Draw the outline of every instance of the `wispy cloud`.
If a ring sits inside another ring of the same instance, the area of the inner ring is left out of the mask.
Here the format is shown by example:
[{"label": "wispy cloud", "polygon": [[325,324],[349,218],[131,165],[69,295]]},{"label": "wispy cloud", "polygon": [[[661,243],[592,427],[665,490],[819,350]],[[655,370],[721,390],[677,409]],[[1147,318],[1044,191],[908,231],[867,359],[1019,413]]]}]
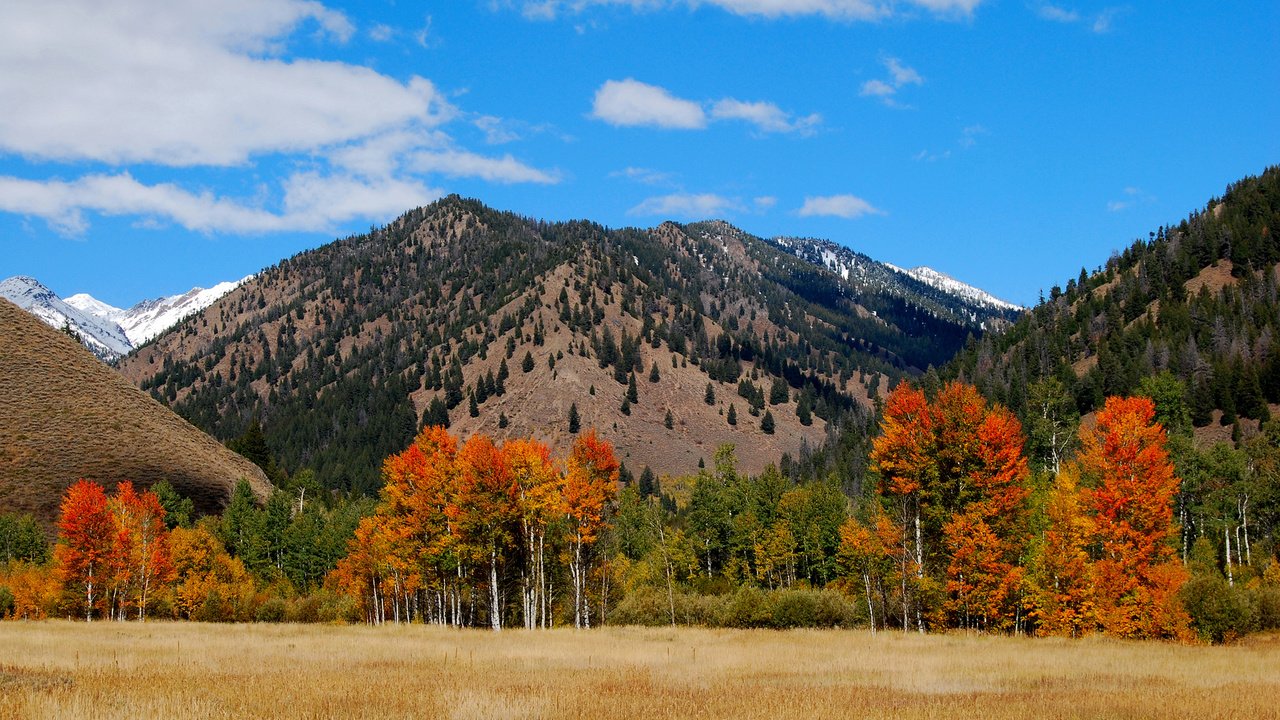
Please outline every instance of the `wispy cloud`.
[{"label": "wispy cloud", "polygon": [[868,80],[861,85],[860,96],[879,98],[886,106],[898,108],[907,107],[900,104],[895,97],[900,89],[910,85],[920,85],[924,84],[924,79],[914,68],[904,65],[897,58],[889,57],[881,61],[889,75],[883,79],[874,79]]},{"label": "wispy cloud", "polygon": [[871,214],[886,214],[865,200],[852,194],[839,194],[828,196],[816,196],[806,197],[802,206],[797,210],[797,214],[802,217],[829,216],[852,219]]},{"label": "wispy cloud", "polygon": [[676,185],[674,174],[643,167],[627,167],[622,170],[611,172],[608,177],[615,178],[625,178],[644,185],[672,187]]},{"label": "wispy cloud", "polygon": [[1033,7],[1037,16],[1048,21],[1065,24],[1079,24],[1085,26],[1092,32],[1098,34],[1104,34],[1111,31],[1114,19],[1128,10],[1128,6],[1115,6],[1107,7],[1093,14],[1084,14],[1074,9],[1048,3],[1042,3]]},{"label": "wispy cloud", "polygon": [[551,20],[563,14],[578,14],[592,8],[605,6],[629,8],[637,12],[667,10],[682,7],[712,6],[735,15],[771,19],[795,17],[816,16],[836,21],[879,21],[899,15],[910,14],[912,10],[922,9],[937,17],[945,19],[961,19],[969,17],[984,0],[699,0],[525,0],[518,5],[526,18],[536,20]]},{"label": "wispy cloud", "polygon": [[1137,187],[1130,186],[1125,188],[1122,192],[1122,198],[1112,200],[1107,203],[1107,210],[1113,213],[1120,212],[1140,204],[1149,204],[1155,202],[1156,198]]},{"label": "wispy cloud", "polygon": [[743,121],[753,125],[759,133],[793,133],[810,136],[822,122],[822,117],[816,113],[798,117],[765,100],[752,102],[729,98],[703,102],[681,98],[664,88],[628,78],[607,81],[596,91],[590,116],[618,127],[649,127],[692,130],[705,128],[712,121]]},{"label": "wispy cloud", "polygon": [[650,197],[628,210],[628,215],[639,216],[660,216],[669,218],[692,219],[708,219],[743,209],[740,201],[713,193],[695,194],[675,193],[661,196]]}]

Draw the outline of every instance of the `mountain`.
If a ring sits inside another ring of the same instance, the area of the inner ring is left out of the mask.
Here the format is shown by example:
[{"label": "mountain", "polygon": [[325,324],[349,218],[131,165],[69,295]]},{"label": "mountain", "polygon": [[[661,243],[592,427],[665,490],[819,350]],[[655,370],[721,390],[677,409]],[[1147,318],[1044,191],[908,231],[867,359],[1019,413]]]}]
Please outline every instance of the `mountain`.
[{"label": "mountain", "polygon": [[975,313],[982,310],[994,310],[1019,315],[1026,308],[1003,300],[980,289],[926,266],[904,269],[885,263],[889,268],[902,273],[952,296],[958,300],[974,308]]},{"label": "mountain", "polygon": [[248,279],[220,283],[209,289],[194,288],[186,293],[142,301],[127,309],[121,309],[100,301],[88,294],[81,293],[62,299],[33,277],[15,276],[0,282],[0,297],[6,298],[56,328],[70,327],[96,356],[112,363],[188,316],[198,312]]},{"label": "mountain", "polygon": [[869,265],[884,282],[864,282],[719,221],[612,230],[587,221],[550,223],[489,209],[476,201],[450,197],[410,212],[381,229],[340,240],[268,268],[121,362],[120,373],[223,440],[240,435],[255,416],[286,470],[311,467],[326,486],[365,491],[377,489],[380,459],[403,448],[423,422],[449,422],[456,432],[484,431],[497,437],[535,435],[562,451],[572,440],[569,415],[576,408],[582,428],[594,426],[615,443],[629,469],[685,474],[710,461],[719,444],[734,443],[743,467],[750,471],[823,442],[830,424],[862,415],[887,382],[943,363],[984,327],[1008,317],[1003,310],[982,309],[879,264]]},{"label": "mountain", "polygon": [[927,267],[920,267],[908,270],[874,260],[867,256],[828,240],[808,238],[778,237],[768,241],[771,245],[813,264],[825,267],[862,292],[880,293],[899,298],[928,309],[937,315],[958,324],[990,329],[1005,327],[1025,309]]},{"label": "mountain", "polygon": [[1069,403],[1081,414],[1098,409],[1106,396],[1133,393],[1153,376],[1166,371],[1181,382],[1178,399],[1187,412],[1186,419],[1166,418],[1167,422],[1196,425],[1198,438],[1208,441],[1229,438],[1236,424],[1250,432],[1280,408],[1280,247],[1274,232],[1280,227],[1280,167],[1270,167],[1259,176],[1242,179],[1178,224],[1156,229],[1091,272],[1083,269],[1004,333],[988,335],[958,356],[949,371],[977,383],[984,393],[1028,415],[1042,413],[1046,379],[1054,378]]},{"label": "mountain", "polygon": [[115,323],[121,327],[133,347],[141,346],[186,317],[198,312],[248,280],[250,276],[237,281],[224,282],[207,289],[196,287],[185,293],[142,301],[127,309],[120,309],[102,302],[88,294],[82,293],[70,296],[64,302],[91,315]]},{"label": "mountain", "polygon": [[122,327],[113,321],[90,313],[62,300],[51,290],[33,278],[25,276],[14,276],[0,282],[0,298],[5,298],[55,328],[69,327],[96,356],[107,361],[114,361],[134,348]]},{"label": "mountain", "polygon": [[95,480],[111,490],[118,481],[131,480],[144,487],[166,479],[180,492],[192,499],[198,512],[220,512],[240,477],[248,479],[260,497],[266,498],[270,486],[259,468],[201,432],[133,386],[72,339],[6,300],[0,300],[0,337],[6,349],[0,355],[0,509],[31,513],[48,526],[57,518],[62,493],[80,477]]}]

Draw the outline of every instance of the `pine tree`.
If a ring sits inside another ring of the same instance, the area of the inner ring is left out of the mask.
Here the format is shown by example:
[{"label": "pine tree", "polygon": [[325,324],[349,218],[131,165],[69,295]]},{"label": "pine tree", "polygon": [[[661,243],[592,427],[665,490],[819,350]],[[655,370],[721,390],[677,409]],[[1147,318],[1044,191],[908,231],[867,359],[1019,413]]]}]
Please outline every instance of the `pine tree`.
[{"label": "pine tree", "polygon": [[478,406],[475,394],[474,393],[470,395],[469,410],[469,415],[474,418],[479,416],[479,411]]},{"label": "pine tree", "polygon": [[651,368],[648,379],[652,383],[656,383],[660,381],[660,375],[657,363],[654,360],[651,365]]},{"label": "pine tree", "polygon": [[737,416],[735,406],[731,403],[728,410],[727,415],[727,421],[729,425],[733,426],[737,426]]},{"label": "pine tree", "polygon": [[705,389],[704,402],[708,405],[714,405],[716,400],[713,384],[708,382]]},{"label": "pine tree", "polygon": [[631,413],[631,404],[628,398],[624,397],[619,408],[622,414],[629,416]]},{"label": "pine tree", "polygon": [[534,360],[531,354],[528,350],[522,361],[521,366],[522,372],[527,373],[531,372],[534,367]]},{"label": "pine tree", "polygon": [[673,429],[674,423],[673,415],[669,409],[668,409],[665,416],[664,421],[665,428],[669,430]]},{"label": "pine tree", "polygon": [[577,434],[580,430],[580,418],[576,403],[571,405],[568,415],[568,429],[571,434]]},{"label": "pine tree", "polygon": [[626,399],[631,403],[638,403],[638,390],[636,382],[636,377],[634,372],[632,372],[629,377],[627,390],[626,393]]},{"label": "pine tree", "polygon": [[774,419],[770,411],[766,410],[760,424],[761,431],[766,434],[773,435],[775,430]]}]

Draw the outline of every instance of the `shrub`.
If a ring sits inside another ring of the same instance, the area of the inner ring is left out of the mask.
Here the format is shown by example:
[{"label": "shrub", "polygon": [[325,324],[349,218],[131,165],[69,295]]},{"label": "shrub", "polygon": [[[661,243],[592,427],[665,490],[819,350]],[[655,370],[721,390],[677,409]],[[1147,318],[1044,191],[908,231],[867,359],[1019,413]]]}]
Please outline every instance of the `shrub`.
[{"label": "shrub", "polygon": [[256,622],[264,622],[277,623],[286,621],[287,606],[286,602],[282,599],[278,597],[272,597],[261,604],[257,609],[255,616]]},{"label": "shrub", "polygon": [[15,606],[15,599],[13,594],[8,587],[0,586],[0,619],[7,617],[13,613]]}]

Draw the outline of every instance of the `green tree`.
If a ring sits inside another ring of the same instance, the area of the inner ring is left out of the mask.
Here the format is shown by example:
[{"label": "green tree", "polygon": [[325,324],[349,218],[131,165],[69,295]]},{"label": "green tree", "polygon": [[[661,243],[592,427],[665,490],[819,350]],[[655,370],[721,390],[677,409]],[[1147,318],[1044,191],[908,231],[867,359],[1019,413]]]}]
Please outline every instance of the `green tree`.
[{"label": "green tree", "polygon": [[49,548],[39,524],[31,514],[0,513],[0,565],[21,562],[36,564],[43,564],[49,559]]},{"label": "green tree", "polygon": [[714,388],[711,382],[707,382],[706,389],[704,395],[704,402],[708,405],[714,405],[716,400]]},{"label": "green tree", "polygon": [[773,434],[775,430],[774,418],[769,410],[766,410],[760,424],[761,431],[766,434]]},{"label": "green tree", "polygon": [[737,426],[737,417],[736,410],[733,404],[731,403],[728,410],[726,419],[729,425],[733,426]]},{"label": "green tree", "polygon": [[190,527],[194,513],[193,503],[192,499],[180,495],[167,480],[162,480],[151,487],[151,491],[155,494],[165,512],[165,523],[171,529],[178,527]]},{"label": "green tree", "polygon": [[572,434],[577,434],[580,430],[580,423],[581,421],[578,410],[575,403],[572,403],[568,415],[568,431]]}]

